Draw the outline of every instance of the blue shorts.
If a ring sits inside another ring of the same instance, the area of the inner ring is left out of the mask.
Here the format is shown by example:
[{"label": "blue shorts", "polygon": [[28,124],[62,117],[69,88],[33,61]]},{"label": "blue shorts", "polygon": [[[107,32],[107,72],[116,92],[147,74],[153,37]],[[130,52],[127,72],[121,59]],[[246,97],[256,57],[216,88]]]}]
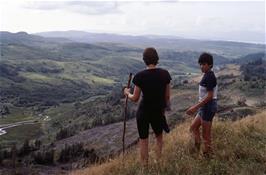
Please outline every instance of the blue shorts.
[{"label": "blue shorts", "polygon": [[217,101],[218,100],[214,99],[210,101],[209,102],[199,109],[197,115],[198,115],[203,119],[201,120],[210,122],[212,121],[214,116],[217,111]]}]

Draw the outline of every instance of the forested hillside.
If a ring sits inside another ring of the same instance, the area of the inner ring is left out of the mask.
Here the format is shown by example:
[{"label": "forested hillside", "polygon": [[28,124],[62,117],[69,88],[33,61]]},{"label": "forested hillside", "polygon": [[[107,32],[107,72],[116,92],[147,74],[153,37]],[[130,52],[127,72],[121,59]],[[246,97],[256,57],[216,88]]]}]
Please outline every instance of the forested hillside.
[{"label": "forested hillside", "polygon": [[[127,83],[127,79],[130,72],[135,73],[145,68],[142,58],[143,49],[147,46],[157,48],[160,58],[158,66],[169,70],[172,77],[172,110],[167,114],[170,125],[173,129],[176,124],[185,121],[183,112],[191,103],[197,99],[197,81],[201,75],[197,61],[199,55],[204,51],[211,52],[214,56],[214,70],[217,74],[219,89],[219,120],[235,120],[254,114],[266,105],[266,101],[262,97],[265,93],[265,57],[263,45],[249,44],[245,43],[205,41],[153,36],[145,36],[90,35],[90,40],[86,37],[90,34],[85,32],[82,41],[78,32],[73,36],[68,33],[55,33],[54,35],[38,34],[43,36],[34,35],[23,32],[16,33],[0,32],[0,47],[1,52],[0,69],[0,166],[7,167],[8,173],[12,162],[12,154],[16,153],[18,165],[22,167],[35,166],[31,169],[42,172],[46,167],[39,169],[38,165],[47,166],[55,165],[52,173],[60,172],[60,169],[73,169],[87,166],[109,155],[117,154],[120,150],[120,142],[121,122],[124,116],[124,100],[122,92],[123,86]],[[128,141],[127,146],[135,145],[137,137],[134,120],[137,104],[129,103],[127,118],[129,126],[128,135],[132,138]]]}]

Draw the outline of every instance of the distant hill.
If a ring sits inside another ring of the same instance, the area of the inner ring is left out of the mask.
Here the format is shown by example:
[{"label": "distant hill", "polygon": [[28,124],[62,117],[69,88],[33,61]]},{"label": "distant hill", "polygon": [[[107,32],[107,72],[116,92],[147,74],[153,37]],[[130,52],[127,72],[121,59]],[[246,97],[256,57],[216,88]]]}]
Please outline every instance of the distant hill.
[{"label": "distant hill", "polygon": [[1,49],[0,72],[1,103],[11,103],[17,106],[30,106],[50,104],[57,104],[63,102],[71,102],[80,98],[84,99],[94,95],[105,94],[111,91],[111,87],[116,83],[124,81],[122,76],[130,71],[135,72],[143,67],[143,65],[140,60],[132,59],[132,52],[134,59],[142,51],[137,48],[132,48],[114,45],[110,46],[104,46],[85,43],[75,43],[66,39],[48,38],[28,34],[24,32],[15,33],[1,32],[1,40],[0,45]]},{"label": "distant hill", "polygon": [[[215,66],[220,66],[231,62],[230,60],[238,60],[255,57],[250,55],[261,56],[263,52],[253,53],[256,50],[261,50],[261,45],[240,43],[191,40],[177,38],[169,39],[170,36],[161,37],[153,36],[129,36],[106,34],[91,34],[86,32],[71,31],[67,32],[50,32],[41,34],[50,37],[45,37],[28,34],[24,32],[13,33],[7,32],[0,32],[1,39],[0,44],[1,49],[0,72],[1,102],[7,103],[10,102],[15,105],[20,106],[30,106],[46,104],[57,104],[63,102],[72,102],[79,99],[81,100],[96,95],[109,93],[115,84],[125,83],[129,72],[135,73],[140,70],[145,68],[142,59],[143,44],[152,43],[159,45],[158,50],[160,58],[159,63],[160,67],[168,69],[174,79],[178,76],[193,73],[199,73],[197,59],[202,51],[199,47],[207,47],[211,50],[214,49],[214,60]],[[247,55],[235,58],[238,54],[233,54],[232,57],[223,55],[229,50],[234,51],[238,49],[244,52],[252,52]],[[91,38],[92,43],[82,42],[77,42],[72,40],[84,41]],[[184,51],[180,51],[186,47],[186,43],[191,49]],[[178,48],[178,43],[185,47]],[[49,99],[42,97],[44,93]]]},{"label": "distant hill", "polygon": [[254,61],[262,59],[260,60],[266,60],[266,58],[265,51],[263,52],[255,53],[246,55],[232,61],[233,63],[240,64],[246,64],[250,62],[254,62]]},{"label": "distant hill", "polygon": [[232,61],[233,63],[241,65],[241,70],[243,74],[245,81],[253,80],[254,82],[256,79],[261,80],[259,79],[266,80],[266,57],[265,52],[259,52],[261,53],[249,54],[247,55],[239,58]]},{"label": "distant hill", "polygon": [[55,42],[58,43],[71,42],[71,40],[64,38],[50,37],[52,38],[46,37],[46,38],[36,35],[29,35],[28,33],[24,32],[12,33],[5,31],[0,31],[0,43],[15,44],[13,43],[19,44],[23,44],[28,45],[26,44],[33,45],[37,45],[37,46],[41,44],[47,43],[51,43]]},{"label": "distant hill", "polygon": [[153,46],[159,48],[168,49],[172,49],[176,50],[180,52],[187,51],[196,51],[201,52],[206,51],[220,55],[228,57],[232,57],[234,58],[252,53],[261,52],[265,50],[265,45],[261,44],[256,44],[236,42],[222,41],[211,41],[181,38],[173,36],[155,36],[157,35],[137,36],[123,35],[100,33],[92,33],[81,31],[54,31],[48,32],[36,33],[36,35],[47,37],[61,37],[70,39],[77,42],[93,43],[102,42],[106,42],[121,43],[128,44],[140,47],[148,47]]},{"label": "distant hill", "polygon": [[[83,58],[85,54],[95,56],[93,52],[102,53],[106,53],[103,51],[107,51],[110,49],[90,44],[82,43],[75,43],[71,40],[64,38],[55,38],[43,37],[35,35],[31,35],[24,32],[13,33],[7,32],[0,32],[1,55],[2,59],[15,59],[19,58],[28,59],[50,59],[57,60],[71,58],[75,57],[79,59]],[[83,55],[79,55],[79,53],[83,53]],[[89,51],[91,53],[85,53]],[[74,55],[70,53],[76,53]]]}]

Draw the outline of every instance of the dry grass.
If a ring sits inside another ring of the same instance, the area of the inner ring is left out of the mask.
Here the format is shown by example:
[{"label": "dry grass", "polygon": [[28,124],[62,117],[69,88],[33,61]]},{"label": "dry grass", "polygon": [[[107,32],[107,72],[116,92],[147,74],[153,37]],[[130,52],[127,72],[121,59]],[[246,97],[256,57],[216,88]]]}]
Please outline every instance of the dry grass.
[{"label": "dry grass", "polygon": [[251,116],[236,122],[224,122],[214,121],[213,128],[213,140],[214,154],[212,158],[208,159],[202,157],[201,154],[190,152],[191,144],[188,130],[191,120],[190,118],[184,123],[177,126],[170,134],[166,135],[163,155],[160,162],[157,162],[154,151],[154,144],[151,144],[149,164],[149,169],[143,169],[139,163],[138,150],[134,149],[129,151],[130,152],[126,154],[124,162],[122,156],[118,156],[112,160],[107,160],[106,163],[91,166],[85,169],[76,171],[71,173],[73,175],[141,175],[145,174],[154,175],[198,174],[259,174],[266,174],[266,110],[254,116]]}]

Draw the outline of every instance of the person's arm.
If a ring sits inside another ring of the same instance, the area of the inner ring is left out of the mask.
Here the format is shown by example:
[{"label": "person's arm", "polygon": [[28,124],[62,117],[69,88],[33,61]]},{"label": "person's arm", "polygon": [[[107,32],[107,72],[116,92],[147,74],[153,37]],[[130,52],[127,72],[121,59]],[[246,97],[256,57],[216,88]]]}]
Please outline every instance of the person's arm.
[{"label": "person's arm", "polygon": [[133,94],[130,93],[130,88],[125,88],[124,91],[124,95],[127,96],[128,96],[128,97],[131,101],[136,102],[139,100],[141,92],[141,89],[137,86],[135,85]]},{"label": "person's arm", "polygon": [[194,105],[187,110],[186,113],[186,114],[191,115],[193,115],[199,108],[203,106],[211,100],[213,99],[213,93],[215,92],[211,91],[208,91],[207,96],[201,101],[195,105]]}]

